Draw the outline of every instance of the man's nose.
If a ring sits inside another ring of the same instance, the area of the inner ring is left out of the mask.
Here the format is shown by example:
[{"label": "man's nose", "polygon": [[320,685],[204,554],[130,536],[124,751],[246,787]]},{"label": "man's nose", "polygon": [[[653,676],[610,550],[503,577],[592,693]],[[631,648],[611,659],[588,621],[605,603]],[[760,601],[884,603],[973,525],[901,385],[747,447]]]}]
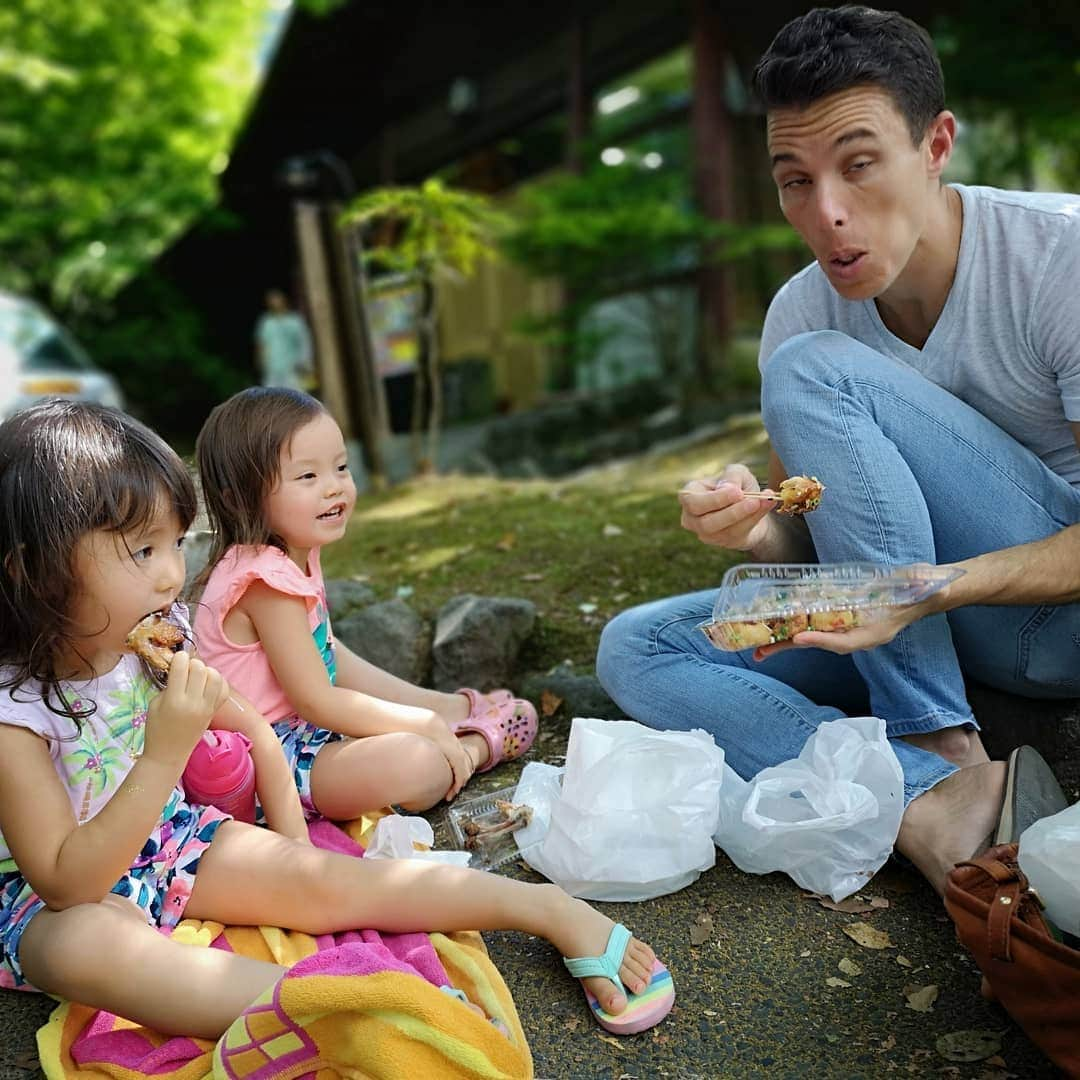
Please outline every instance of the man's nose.
[{"label": "man's nose", "polygon": [[841,190],[837,184],[822,180],[815,187],[816,213],[820,226],[827,229],[832,229],[844,226],[848,219],[848,214]]}]

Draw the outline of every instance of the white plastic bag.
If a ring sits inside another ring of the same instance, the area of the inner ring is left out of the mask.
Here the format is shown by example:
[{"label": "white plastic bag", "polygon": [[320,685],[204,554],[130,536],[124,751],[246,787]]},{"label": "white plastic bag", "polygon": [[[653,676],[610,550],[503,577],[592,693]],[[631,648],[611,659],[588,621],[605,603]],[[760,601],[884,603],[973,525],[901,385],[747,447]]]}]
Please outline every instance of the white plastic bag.
[{"label": "white plastic bag", "polygon": [[[414,859],[468,866],[470,859],[469,853],[460,851],[440,851],[430,850],[434,840],[434,833],[430,824],[422,817],[391,814],[378,820],[364,855],[365,859]],[[420,850],[414,848],[414,841],[426,846],[429,850]]]},{"label": "white plastic bag", "polygon": [[720,795],[720,815],[715,841],[741,870],[754,873],[786,872],[802,887],[839,901],[862,888],[891,854],[903,812],[903,777],[900,765],[886,737],[884,721],[873,717],[843,718],[822,724],[807,742],[798,758],[764,770],[747,783],[725,765]]},{"label": "white plastic bag", "polygon": [[724,754],[706,732],[656,731],[634,722],[575,718],[572,724],[564,771],[534,762],[525,767],[513,800],[534,807],[532,824],[515,835],[525,861],[574,896],[597,900],[626,901],[643,900],[684,888],[715,863],[714,835]]},{"label": "white plastic bag", "polygon": [[1080,935],[1080,802],[1032,824],[1020,835],[1018,857],[1020,867],[1045,904],[1048,917],[1057,927],[1074,935]]}]

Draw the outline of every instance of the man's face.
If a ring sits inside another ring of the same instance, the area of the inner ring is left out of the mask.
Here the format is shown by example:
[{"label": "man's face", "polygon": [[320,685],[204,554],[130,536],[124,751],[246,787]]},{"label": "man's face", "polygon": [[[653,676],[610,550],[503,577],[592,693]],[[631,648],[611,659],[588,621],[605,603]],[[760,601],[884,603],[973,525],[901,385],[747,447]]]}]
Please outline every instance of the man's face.
[{"label": "man's face", "polygon": [[931,164],[927,136],[915,147],[905,120],[886,91],[869,84],[830,95],[803,109],[783,108],[770,111],[767,124],[768,147],[783,214],[805,240],[836,291],[847,300],[861,300],[881,296],[898,280],[911,258],[925,226],[932,193],[937,189],[937,171]]}]

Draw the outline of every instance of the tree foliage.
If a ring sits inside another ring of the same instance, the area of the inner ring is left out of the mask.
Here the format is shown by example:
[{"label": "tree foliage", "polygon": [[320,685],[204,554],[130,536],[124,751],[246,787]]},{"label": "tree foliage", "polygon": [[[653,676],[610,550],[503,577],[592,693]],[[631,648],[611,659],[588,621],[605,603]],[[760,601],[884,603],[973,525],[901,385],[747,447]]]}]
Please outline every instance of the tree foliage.
[{"label": "tree foliage", "polygon": [[978,182],[1034,186],[1036,165],[1046,163],[1051,184],[1073,190],[1080,188],[1080,12],[1075,3],[1060,3],[1056,0],[1032,0],[1020,10],[1011,0],[958,0],[940,12],[931,25],[946,75],[947,99],[963,120],[976,121],[972,150]]},{"label": "tree foliage", "polygon": [[225,168],[229,143],[255,81],[256,44],[265,19],[266,0],[15,0],[0,6],[0,274],[0,286],[36,295],[62,308],[77,308],[112,292],[155,257],[197,212],[214,202],[216,173]]},{"label": "tree foliage", "polygon": [[[422,292],[419,331],[423,348],[414,375],[412,420],[414,465],[419,469],[435,466],[442,418],[441,366],[437,344],[438,293],[436,280],[443,275],[471,276],[480,261],[498,257],[497,236],[507,228],[507,221],[485,196],[449,188],[439,178],[430,178],[417,186],[390,186],[369,190],[355,199],[342,214],[342,226],[363,229],[368,236],[367,257],[369,264],[414,276]],[[426,411],[428,445],[425,460],[421,450],[420,433]]]}]

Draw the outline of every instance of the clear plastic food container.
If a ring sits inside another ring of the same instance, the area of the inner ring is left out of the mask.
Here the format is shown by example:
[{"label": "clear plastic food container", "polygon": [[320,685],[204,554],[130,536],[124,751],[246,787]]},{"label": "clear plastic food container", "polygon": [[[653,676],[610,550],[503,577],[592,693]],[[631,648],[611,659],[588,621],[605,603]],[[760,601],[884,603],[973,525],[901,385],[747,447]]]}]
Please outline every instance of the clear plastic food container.
[{"label": "clear plastic food container", "polygon": [[965,573],[959,569],[920,564],[893,567],[865,562],[826,564],[742,564],[727,571],[723,577],[712,620],[699,626],[715,646],[726,651],[738,651],[787,640],[804,630],[836,631],[871,623],[899,607],[917,603]]},{"label": "clear plastic food container", "polygon": [[530,847],[520,848],[515,839],[515,831],[508,830],[500,831],[489,837],[470,835],[471,827],[478,827],[482,830],[497,828],[507,820],[497,803],[513,803],[516,786],[500,789],[474,798],[457,800],[446,809],[445,819],[452,846],[471,852],[470,868],[494,870],[520,857],[522,852]]}]

